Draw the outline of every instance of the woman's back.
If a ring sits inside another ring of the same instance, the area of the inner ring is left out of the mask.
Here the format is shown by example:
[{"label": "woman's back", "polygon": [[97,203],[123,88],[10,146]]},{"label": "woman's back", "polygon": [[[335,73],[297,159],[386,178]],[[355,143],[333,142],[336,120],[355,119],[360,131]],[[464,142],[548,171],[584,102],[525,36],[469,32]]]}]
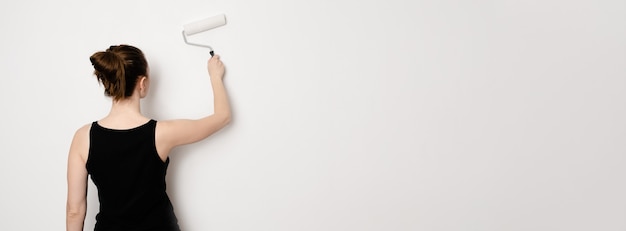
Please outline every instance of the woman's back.
[{"label": "woman's back", "polygon": [[169,158],[163,161],[156,150],[155,139],[155,132],[157,123],[154,119],[136,127],[128,129],[113,129],[104,127],[96,122],[92,123],[89,135],[90,141],[86,168],[98,190],[98,195],[100,203],[100,211],[97,216],[96,231],[113,230],[152,230],[157,227],[164,230],[179,230],[173,208],[167,195],[165,179]]}]

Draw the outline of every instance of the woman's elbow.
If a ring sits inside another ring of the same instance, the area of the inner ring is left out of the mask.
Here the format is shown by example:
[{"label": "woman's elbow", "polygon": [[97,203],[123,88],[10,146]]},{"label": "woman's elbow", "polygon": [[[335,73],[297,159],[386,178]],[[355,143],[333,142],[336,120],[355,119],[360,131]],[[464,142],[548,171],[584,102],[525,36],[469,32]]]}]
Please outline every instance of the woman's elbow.
[{"label": "woman's elbow", "polygon": [[231,113],[225,113],[227,114],[223,115],[223,119],[222,121],[224,126],[228,125],[232,120],[232,116]]},{"label": "woman's elbow", "polygon": [[84,219],[84,218],[86,214],[86,201],[82,200],[84,201],[82,201],[78,203],[70,203],[68,202],[66,206],[66,215],[69,220],[78,219]]},{"label": "woman's elbow", "polygon": [[86,213],[85,209],[77,209],[75,210],[67,210],[67,212],[66,217],[68,221],[83,221],[86,215]]},{"label": "woman's elbow", "polygon": [[81,211],[68,211],[67,214],[67,218],[70,220],[74,220],[81,219],[85,217],[85,212]]}]

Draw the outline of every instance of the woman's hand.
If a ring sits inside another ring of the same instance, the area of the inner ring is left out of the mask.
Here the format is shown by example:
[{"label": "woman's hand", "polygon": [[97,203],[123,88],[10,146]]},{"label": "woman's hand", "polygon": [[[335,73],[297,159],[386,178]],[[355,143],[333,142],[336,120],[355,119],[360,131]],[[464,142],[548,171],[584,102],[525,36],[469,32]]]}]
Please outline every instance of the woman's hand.
[{"label": "woman's hand", "polygon": [[208,69],[209,74],[211,78],[212,79],[223,79],[225,70],[224,66],[221,60],[220,61],[220,56],[216,54],[211,58],[208,61],[208,65],[207,63]]}]

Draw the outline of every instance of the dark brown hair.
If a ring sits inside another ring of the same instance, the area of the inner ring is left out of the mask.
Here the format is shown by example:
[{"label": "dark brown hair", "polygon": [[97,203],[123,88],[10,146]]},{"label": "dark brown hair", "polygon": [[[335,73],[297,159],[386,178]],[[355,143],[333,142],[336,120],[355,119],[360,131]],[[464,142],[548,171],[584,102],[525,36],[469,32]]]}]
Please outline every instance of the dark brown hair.
[{"label": "dark brown hair", "polygon": [[105,94],[112,97],[115,100],[121,100],[126,98],[132,96],[135,87],[139,76],[147,76],[147,62],[142,51],[135,47],[128,45],[120,45],[116,46],[110,46],[107,50],[94,53],[90,58],[90,60],[94,68],[94,72],[99,82],[103,84],[105,88]]}]

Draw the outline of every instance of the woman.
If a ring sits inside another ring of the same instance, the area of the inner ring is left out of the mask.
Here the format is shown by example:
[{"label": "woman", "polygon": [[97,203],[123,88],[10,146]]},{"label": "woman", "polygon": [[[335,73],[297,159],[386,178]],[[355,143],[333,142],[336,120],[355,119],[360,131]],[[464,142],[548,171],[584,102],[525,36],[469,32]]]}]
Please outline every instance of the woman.
[{"label": "woman", "polygon": [[173,147],[199,141],[219,130],[229,123],[231,116],[230,108],[223,82],[224,66],[217,54],[208,61],[208,70],[214,94],[214,113],[198,120],[182,120],[156,121],[142,115],[140,111],[140,100],[147,95],[150,81],[147,61],[140,49],[127,45],[112,46],[105,51],[93,54],[90,59],[95,70],[94,74],[105,89],[105,94],[112,98],[112,106],[109,114],[104,118],[79,128],[75,133],[68,156],[68,188],[66,225],[68,231],[83,230],[87,204],[86,199],[88,174],[97,187],[100,204],[100,210],[96,218],[95,231],[119,230],[171,231],[180,230],[169,199],[165,191],[165,176],[169,160],[168,155]]}]

